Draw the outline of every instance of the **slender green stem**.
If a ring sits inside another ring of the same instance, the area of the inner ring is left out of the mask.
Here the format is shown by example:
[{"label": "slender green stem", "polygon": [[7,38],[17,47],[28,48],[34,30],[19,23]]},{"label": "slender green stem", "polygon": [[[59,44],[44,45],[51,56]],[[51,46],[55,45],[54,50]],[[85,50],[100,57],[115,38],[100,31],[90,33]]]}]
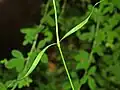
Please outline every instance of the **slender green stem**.
[{"label": "slender green stem", "polygon": [[55,13],[55,18],[56,28],[56,32],[57,44],[60,45],[59,38],[58,29],[58,25],[57,12],[56,7],[55,0],[53,0],[54,9]]},{"label": "slender green stem", "polygon": [[[47,4],[46,5],[45,12],[43,18],[41,20],[40,24],[38,28],[42,28],[41,27],[44,22],[43,21],[48,11],[49,5],[51,0],[48,0]],[[36,34],[35,39],[33,43],[32,47],[30,51],[30,56],[32,54],[33,50],[34,50],[37,43],[38,34]],[[29,60],[31,58],[29,57],[26,59]]]},{"label": "slender green stem", "polygon": [[92,58],[94,51],[93,52],[95,45],[96,47],[96,40],[95,40],[98,33],[100,22],[98,20],[97,23],[95,35],[94,38],[95,36],[94,41],[92,46],[92,50],[89,57],[89,66],[91,64],[92,60]]},{"label": "slender green stem", "polygon": [[71,85],[72,89],[73,90],[75,90],[70,76],[68,69],[66,65],[66,63],[61,49],[60,44],[58,30],[58,25],[57,16],[57,12],[56,7],[55,0],[53,0],[54,9],[55,13],[55,17],[56,27],[56,31],[57,45],[60,52],[61,57],[65,68],[67,75]]},{"label": "slender green stem", "polygon": [[62,51],[60,47],[59,48],[59,49],[63,63],[68,77],[70,83],[72,88],[72,90],[75,90],[74,87],[73,83],[70,76],[68,69],[66,65],[66,64]]},{"label": "slender green stem", "polygon": [[[27,60],[26,65],[29,63],[30,57],[36,46],[38,37],[38,34],[36,34],[34,41],[31,48],[30,53],[26,60]],[[39,30],[42,26],[42,24],[45,22],[43,22],[45,17],[47,14],[50,3],[51,0],[48,0],[48,1],[45,8],[45,12],[43,17],[40,22],[40,25],[38,26]],[[16,89],[17,84],[14,85],[12,90],[14,90],[15,87]],[[19,81],[18,78],[17,81]],[[20,80],[22,80],[21,78]],[[19,75],[18,76],[19,78]]]},{"label": "slender green stem", "polygon": [[66,3],[67,5],[67,0],[64,0],[64,1],[61,12],[59,17],[60,17],[64,14]]},{"label": "slender green stem", "polygon": [[41,25],[45,22],[43,22],[45,17],[47,14],[49,7],[51,0],[48,0],[48,1],[45,7],[45,12],[43,17],[40,22],[41,22],[40,26],[41,28]]},{"label": "slender green stem", "polygon": [[13,85],[14,82],[15,84],[16,80],[14,80],[6,87],[8,88],[12,85]]},{"label": "slender green stem", "polygon": [[[93,57],[92,59],[93,55],[94,51],[93,52],[95,45],[96,47],[96,40],[95,40],[98,33],[100,23],[101,22],[97,21],[96,32],[95,32],[93,44],[91,50],[92,50],[89,56],[89,61],[88,59],[89,65],[90,66],[93,59]],[[87,75],[88,71],[88,69],[86,69],[83,77],[86,75]],[[80,89],[81,87],[83,85],[80,85]]]},{"label": "slender green stem", "polygon": [[[30,51],[30,55],[31,55],[35,48],[37,42],[38,34],[36,34],[35,39],[33,43],[32,47]],[[27,61],[28,62],[30,58],[30,56],[28,56]]]}]

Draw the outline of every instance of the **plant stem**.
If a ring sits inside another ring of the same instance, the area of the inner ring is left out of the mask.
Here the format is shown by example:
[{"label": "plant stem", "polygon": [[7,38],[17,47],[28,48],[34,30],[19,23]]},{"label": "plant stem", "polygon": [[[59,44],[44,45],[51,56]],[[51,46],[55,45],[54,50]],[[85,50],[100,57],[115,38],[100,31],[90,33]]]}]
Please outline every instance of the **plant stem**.
[{"label": "plant stem", "polygon": [[[97,23],[95,35],[94,37],[95,37],[93,42],[92,49],[92,50],[89,57],[89,65],[90,65],[92,61],[92,57],[94,52],[93,50],[96,45],[96,40],[95,40],[98,33],[100,22],[98,20]],[[99,18],[99,17],[98,16],[98,18]]]},{"label": "plant stem", "polygon": [[[89,57],[88,63],[89,61],[89,67],[91,65],[93,58],[92,59],[94,51],[93,50],[96,45],[96,40],[95,40],[98,33],[100,22],[98,20],[97,23],[96,30],[93,43]],[[88,71],[88,69],[86,69],[83,77],[86,75],[87,75]],[[81,83],[80,87],[80,89],[82,85]],[[98,16],[98,18],[99,18],[99,17]]]},{"label": "plant stem", "polygon": [[64,1],[61,12],[59,17],[60,17],[64,14],[66,3],[67,5],[67,0],[64,0]]},{"label": "plant stem", "polygon": [[70,76],[68,69],[66,65],[66,64],[62,51],[60,47],[58,47],[60,52],[60,53],[64,66],[65,69],[70,83],[72,88],[72,90],[75,90],[74,87],[73,83]]},{"label": "plant stem", "polygon": [[54,9],[55,13],[55,19],[56,27],[56,31],[57,45],[60,52],[61,57],[65,68],[68,78],[72,88],[72,90],[75,90],[70,76],[68,69],[66,65],[66,63],[61,49],[60,44],[58,30],[58,25],[57,16],[57,12],[56,7],[55,0],[53,0]]},{"label": "plant stem", "polygon": [[[38,36],[38,34],[36,34],[36,35],[33,42],[32,46],[30,50],[30,53],[26,60],[27,60],[25,65],[28,65],[30,58],[31,55],[36,47]],[[40,22],[40,26],[39,24],[38,29],[41,29],[42,25],[44,22],[43,21],[45,17],[47,14],[50,3],[51,0],[48,0],[48,1],[45,7],[45,12],[43,17]],[[14,90],[15,89],[17,85],[14,85],[12,90]],[[26,67],[24,67],[23,72],[25,68]],[[18,78],[17,81],[19,80]],[[20,80],[22,80],[21,78]],[[19,75],[18,76],[19,78]]]},{"label": "plant stem", "polygon": [[[45,23],[43,21],[48,11],[49,5],[51,0],[48,0],[47,4],[46,5],[45,12],[43,18],[41,20],[40,24],[38,28],[41,28],[43,23]],[[30,56],[32,54],[33,50],[34,50],[37,43],[38,34],[36,34],[35,39],[33,43],[32,47],[30,51]],[[29,57],[26,59],[29,60],[31,58]]]}]

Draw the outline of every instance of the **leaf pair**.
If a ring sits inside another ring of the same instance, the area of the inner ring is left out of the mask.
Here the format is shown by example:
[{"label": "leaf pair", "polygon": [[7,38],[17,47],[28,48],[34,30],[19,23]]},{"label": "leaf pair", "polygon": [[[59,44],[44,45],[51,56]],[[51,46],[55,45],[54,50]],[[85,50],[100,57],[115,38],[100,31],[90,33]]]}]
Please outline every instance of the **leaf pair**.
[{"label": "leaf pair", "polygon": [[[54,45],[56,45],[56,43],[52,43],[54,44],[51,44],[45,47],[37,56],[29,69],[22,77],[18,78],[18,80],[22,79],[26,77],[30,74],[31,74],[33,70],[34,70],[41,59],[46,50],[50,47]],[[93,8],[92,11],[86,19],[82,22],[73,28],[67,33],[66,33],[60,41],[60,42],[69,36],[77,31],[81,28],[87,23],[93,12],[94,8],[97,4],[101,2],[101,1],[97,3],[96,3]]]}]

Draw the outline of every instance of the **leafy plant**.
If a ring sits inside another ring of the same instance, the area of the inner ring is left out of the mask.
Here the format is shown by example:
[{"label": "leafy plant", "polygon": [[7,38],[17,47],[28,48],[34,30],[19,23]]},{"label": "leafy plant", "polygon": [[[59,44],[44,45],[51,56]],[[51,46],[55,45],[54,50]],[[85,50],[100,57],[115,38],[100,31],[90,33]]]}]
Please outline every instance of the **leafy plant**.
[{"label": "leafy plant", "polygon": [[[63,17],[64,9],[65,8],[60,9],[60,1],[62,0],[52,0],[48,0],[47,5],[42,7],[46,8],[43,10],[44,14],[42,13],[43,17],[41,21],[40,25],[32,27],[33,28],[25,28],[21,30],[21,32],[26,35],[25,36],[23,43],[24,47],[25,46],[29,44],[32,44],[32,46],[27,58],[18,50],[13,50],[12,53],[13,58],[9,60],[5,59],[0,61],[3,65],[4,64],[7,69],[11,69],[13,70],[11,76],[9,76],[8,80],[4,79],[0,82],[0,89],[2,90],[6,90],[11,87],[11,90],[15,90],[16,87],[21,88],[25,87],[26,86],[30,87],[30,83],[34,82],[33,81],[33,79],[29,77],[31,73],[36,73],[33,71],[39,71],[40,76],[47,80],[42,82],[40,77],[39,84],[37,80],[35,81],[39,87],[35,87],[35,90],[39,90],[39,88],[42,90],[56,90],[59,88],[65,90],[71,90],[69,89],[75,90],[82,89],[85,84],[87,84],[90,89],[91,90],[106,90],[110,89],[112,90],[116,88],[116,90],[119,90],[120,79],[119,68],[120,67],[119,60],[119,30],[119,26],[117,26],[120,20],[119,15],[114,9],[115,7],[119,8],[119,5],[116,3],[120,1],[115,0],[111,0],[110,2],[107,0],[101,1],[97,3],[93,6],[94,5],[89,5],[88,7],[88,11],[84,17],[74,17],[69,19],[69,18],[66,19]],[[56,45],[59,50],[60,55],[57,56],[57,59],[61,66],[57,66],[49,61],[48,58],[49,58],[47,53],[44,53],[51,47]],[[71,22],[63,23],[65,19],[66,21],[70,20],[71,21],[75,21],[76,26],[71,29],[65,34],[63,35],[61,39],[60,40],[59,34],[59,29],[63,30],[60,34],[64,34],[63,33],[68,23],[68,29],[71,24],[69,23]],[[63,43],[67,37],[71,35],[71,34],[75,33],[73,36],[69,37],[69,39],[70,45],[66,45]],[[75,43],[76,37],[80,43],[81,42],[82,44],[79,48],[79,43],[77,42],[78,46],[76,46],[71,43]],[[55,70],[56,66],[59,69],[54,73],[49,71],[49,67]],[[77,20],[81,18],[85,18],[86,15],[88,15],[88,17],[80,23],[79,22],[79,25]],[[56,34],[56,43],[49,44],[51,43],[49,42],[53,42],[53,35]],[[37,39],[39,38],[39,34],[43,34],[45,38],[41,40]],[[51,32],[51,26],[53,30],[55,26],[55,32],[54,34],[52,30]],[[67,2],[67,1],[65,0],[63,6],[64,8],[65,6]],[[66,73],[65,75],[61,74],[64,73],[64,69],[65,69]],[[94,7],[99,4],[100,3],[99,7]],[[59,79],[54,78],[59,76]],[[68,55],[64,53],[67,53],[68,50]],[[69,61],[64,61],[66,60],[71,60]],[[40,63],[38,67],[38,65],[39,61]],[[4,74],[2,76],[6,77]],[[67,78],[65,77],[66,75],[67,73]],[[58,27],[60,24],[60,28]],[[62,63],[61,63],[61,59],[62,59]],[[64,67],[62,65],[63,62]],[[77,30],[82,29],[79,31]],[[89,15],[87,14],[90,13]],[[54,20],[55,17],[55,22]],[[16,79],[13,78],[18,78]]]}]

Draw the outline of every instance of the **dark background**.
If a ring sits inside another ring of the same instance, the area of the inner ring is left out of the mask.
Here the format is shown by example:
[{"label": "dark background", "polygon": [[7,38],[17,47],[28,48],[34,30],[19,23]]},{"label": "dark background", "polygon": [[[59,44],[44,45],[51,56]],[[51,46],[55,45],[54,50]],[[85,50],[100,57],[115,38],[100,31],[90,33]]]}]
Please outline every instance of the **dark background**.
[{"label": "dark background", "polygon": [[24,39],[23,40],[23,36],[20,32],[20,28],[27,27],[29,27],[36,24],[39,24],[40,18],[40,6],[42,2],[40,1],[42,0],[2,0],[0,3],[0,59],[2,59],[10,56],[10,51],[13,49],[18,49],[22,50],[26,49],[22,47],[22,43]]}]

